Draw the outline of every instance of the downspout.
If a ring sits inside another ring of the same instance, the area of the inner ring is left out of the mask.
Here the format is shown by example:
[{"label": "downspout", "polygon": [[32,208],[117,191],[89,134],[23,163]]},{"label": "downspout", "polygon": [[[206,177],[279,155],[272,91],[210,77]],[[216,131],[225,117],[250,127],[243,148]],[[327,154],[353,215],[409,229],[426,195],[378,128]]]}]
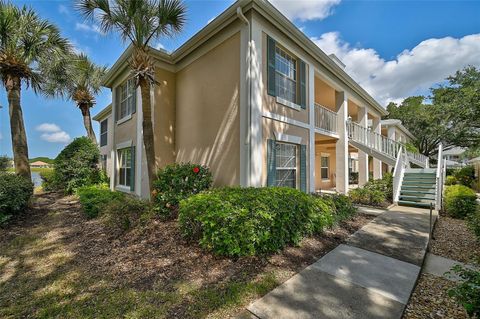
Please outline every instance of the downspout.
[{"label": "downspout", "polygon": [[247,147],[247,161],[246,165],[247,177],[246,182],[247,186],[251,186],[251,134],[251,125],[252,121],[251,117],[252,99],[252,83],[251,79],[252,65],[252,61],[251,46],[252,38],[251,25],[249,21],[245,16],[242,11],[242,7],[237,7],[237,16],[241,21],[247,25],[248,34],[247,53],[247,60],[248,64],[247,69],[247,99],[247,134],[246,138],[244,142]]}]

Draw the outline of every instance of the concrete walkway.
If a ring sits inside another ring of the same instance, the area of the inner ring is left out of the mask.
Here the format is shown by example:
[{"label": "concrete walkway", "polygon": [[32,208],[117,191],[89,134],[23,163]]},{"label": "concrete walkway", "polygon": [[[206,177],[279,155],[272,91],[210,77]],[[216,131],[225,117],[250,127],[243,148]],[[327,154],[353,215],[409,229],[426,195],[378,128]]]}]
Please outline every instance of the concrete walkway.
[{"label": "concrete walkway", "polygon": [[401,317],[420,272],[422,263],[425,256],[429,238],[429,210],[405,207],[395,207],[378,216],[349,238],[346,245],[340,245],[323,257],[260,299],[251,304],[248,309],[255,317],[263,319],[276,318],[288,319],[333,318],[339,319],[354,318],[364,319],[386,318],[393,319]]}]

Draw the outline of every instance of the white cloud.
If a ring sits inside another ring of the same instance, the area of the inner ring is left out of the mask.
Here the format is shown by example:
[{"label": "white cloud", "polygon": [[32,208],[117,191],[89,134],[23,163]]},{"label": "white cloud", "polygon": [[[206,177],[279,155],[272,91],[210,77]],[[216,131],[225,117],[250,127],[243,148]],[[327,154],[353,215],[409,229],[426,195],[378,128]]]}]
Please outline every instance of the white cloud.
[{"label": "white cloud", "polygon": [[159,43],[155,45],[155,49],[160,50],[165,50],[165,48],[163,44],[161,43]]},{"label": "white cloud", "polygon": [[331,15],[333,11],[333,7],[339,4],[342,0],[270,0],[271,3],[288,18],[291,20],[295,20],[297,19],[301,21],[312,20],[322,20]]},{"label": "white cloud", "polygon": [[325,53],[329,54],[333,53],[346,64],[346,71],[361,85],[381,103],[385,105],[391,101],[400,101],[406,97],[426,90],[435,84],[441,82],[448,76],[468,65],[480,66],[480,34],[468,35],[458,39],[450,37],[437,39],[433,38],[423,41],[412,49],[401,52],[395,59],[389,60],[382,59],[374,49],[353,47],[348,43],[342,40],[338,32],[331,32],[312,39]]},{"label": "white cloud", "polygon": [[58,12],[65,15],[69,15],[70,13],[70,11],[68,7],[62,4],[61,3],[58,7]]},{"label": "white cloud", "polygon": [[90,25],[83,23],[78,23],[78,21],[75,25],[75,30],[79,31],[83,31],[95,33],[101,35],[103,35],[103,33],[98,25],[92,24],[94,25]]},{"label": "white cloud", "polygon": [[57,125],[53,123],[42,123],[36,127],[36,130],[42,132],[46,132],[50,133],[53,132],[57,132],[61,131],[61,128]]},{"label": "white cloud", "polygon": [[74,39],[70,39],[71,44],[73,48],[74,53],[78,54],[83,53],[87,55],[89,55],[91,51],[90,47],[80,45],[79,42]]},{"label": "white cloud", "polygon": [[61,132],[47,133],[43,133],[40,138],[48,142],[57,143],[67,143],[72,140],[69,134],[63,131],[59,131]]},{"label": "white cloud", "polygon": [[57,143],[67,143],[72,140],[71,139],[70,135],[64,131],[57,125],[53,123],[43,123],[35,128],[37,129],[35,130],[42,132],[40,136],[40,138],[48,142]]}]

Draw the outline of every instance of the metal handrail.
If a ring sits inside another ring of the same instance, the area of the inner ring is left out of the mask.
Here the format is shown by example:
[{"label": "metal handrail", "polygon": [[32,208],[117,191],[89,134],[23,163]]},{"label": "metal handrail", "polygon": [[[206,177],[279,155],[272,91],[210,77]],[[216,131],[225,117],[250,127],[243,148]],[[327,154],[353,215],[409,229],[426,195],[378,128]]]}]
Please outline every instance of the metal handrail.
[{"label": "metal handrail", "polygon": [[336,133],[337,133],[337,113],[319,104],[315,103],[315,127],[329,132]]},{"label": "metal handrail", "polygon": [[352,140],[359,143],[363,144],[392,158],[396,159],[399,151],[402,147],[402,144],[387,137],[373,131],[368,128],[356,123],[349,120],[347,124],[348,137]]}]

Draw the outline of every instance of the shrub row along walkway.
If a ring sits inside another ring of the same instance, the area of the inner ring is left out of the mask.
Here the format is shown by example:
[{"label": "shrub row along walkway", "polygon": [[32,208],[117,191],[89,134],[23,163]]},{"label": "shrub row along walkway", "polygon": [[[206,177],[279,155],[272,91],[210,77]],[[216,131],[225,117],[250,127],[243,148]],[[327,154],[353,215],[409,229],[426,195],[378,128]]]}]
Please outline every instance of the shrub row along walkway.
[{"label": "shrub row along walkway", "polygon": [[429,238],[430,217],[428,210],[406,207],[396,207],[385,212],[351,236],[346,245],[341,245],[248,307],[249,311],[255,316],[262,319],[273,318],[295,319],[310,318],[391,318],[400,318],[420,272],[422,263],[425,256]]}]

